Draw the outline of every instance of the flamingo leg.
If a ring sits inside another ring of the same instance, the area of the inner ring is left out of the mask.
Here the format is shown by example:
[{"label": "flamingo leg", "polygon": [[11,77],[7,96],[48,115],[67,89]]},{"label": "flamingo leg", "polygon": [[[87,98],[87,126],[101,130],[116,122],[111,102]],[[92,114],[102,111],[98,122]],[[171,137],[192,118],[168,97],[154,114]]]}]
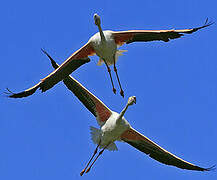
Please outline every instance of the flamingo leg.
[{"label": "flamingo leg", "polygon": [[124,92],[121,85],[117,71],[115,59],[114,57],[114,70],[116,74],[117,79],[119,84],[120,90],[120,94],[124,99]]},{"label": "flamingo leg", "polygon": [[93,165],[99,157],[110,144],[109,142],[99,153],[96,157],[95,159],[86,171],[86,173],[88,173]]},{"label": "flamingo leg", "polygon": [[92,156],[85,167],[80,173],[80,176],[82,176],[86,170],[92,160],[97,153],[98,151],[98,149],[100,145],[101,140],[100,139],[99,143],[96,148]]},{"label": "flamingo leg", "polygon": [[110,79],[111,81],[114,94],[116,94],[116,88],[115,90],[113,80],[111,74],[111,70],[109,66],[108,65],[104,59],[104,62],[106,66],[109,73]]}]

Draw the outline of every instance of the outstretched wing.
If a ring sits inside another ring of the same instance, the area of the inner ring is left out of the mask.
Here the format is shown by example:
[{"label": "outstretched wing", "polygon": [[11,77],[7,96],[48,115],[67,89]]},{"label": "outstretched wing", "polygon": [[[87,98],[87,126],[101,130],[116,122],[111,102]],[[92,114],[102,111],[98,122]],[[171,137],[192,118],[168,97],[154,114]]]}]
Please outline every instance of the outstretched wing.
[{"label": "outstretched wing", "polygon": [[89,55],[93,55],[94,53],[93,49],[92,48],[88,42],[87,44],[73,54],[57,69],[51,73],[45,78],[40,81],[39,83],[28,89],[24,91],[17,93],[12,93],[12,91],[10,96],[9,94],[9,97],[14,98],[21,98],[29,96],[35,93],[35,91],[39,88],[44,92],[49,89],[51,88],[60,81],[62,80],[78,68],[82,65],[88,62],[90,62],[90,60],[88,57]]},{"label": "outstretched wing", "polygon": [[167,151],[149,139],[132,128],[129,129],[122,134],[121,139],[134,147],[150,156],[152,158],[162,163],[175,166],[179,168],[191,170],[204,171],[208,171],[212,169],[213,169],[214,166],[210,168],[204,168],[200,167],[181,159],[181,158],[178,157]]},{"label": "outstretched wing", "polygon": [[133,30],[125,31],[113,32],[114,37],[115,41],[118,45],[122,45],[125,43],[130,44],[128,43],[137,42],[158,41],[162,41],[167,42],[171,39],[174,39],[179,38],[185,34],[190,34],[199,30],[200,29],[207,27],[213,24],[213,22],[208,22],[208,19],[206,19],[206,21],[204,25],[199,27],[189,29],[175,30],[174,29],[170,30]]},{"label": "outstretched wing", "polygon": [[[64,83],[67,87],[82,103],[96,118],[98,122],[98,123],[101,127],[111,115],[112,113],[110,109],[100,100],[89,91],[82,85],[76,80],[72,77],[71,76],[67,76],[63,81]],[[43,50],[43,51],[49,58],[53,67],[53,68],[57,69],[59,65],[57,64],[47,52]]]}]

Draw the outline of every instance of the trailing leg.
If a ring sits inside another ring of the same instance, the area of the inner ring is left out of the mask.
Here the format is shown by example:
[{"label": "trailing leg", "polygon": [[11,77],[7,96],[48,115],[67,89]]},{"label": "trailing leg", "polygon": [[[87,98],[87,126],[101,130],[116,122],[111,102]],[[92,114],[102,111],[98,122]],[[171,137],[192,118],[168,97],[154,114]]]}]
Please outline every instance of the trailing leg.
[{"label": "trailing leg", "polygon": [[93,165],[99,157],[110,144],[109,142],[99,153],[96,157],[95,159],[86,171],[86,173],[88,173]]},{"label": "trailing leg", "polygon": [[114,94],[116,94],[116,88],[115,90],[114,85],[113,80],[111,74],[111,69],[110,68],[106,62],[107,61],[104,61],[106,65],[110,78],[113,90]]},{"label": "trailing leg", "polygon": [[81,177],[83,175],[90,163],[96,154],[97,154],[98,150],[98,149],[100,145],[101,139],[95,150],[92,156],[85,167],[80,173]]},{"label": "trailing leg", "polygon": [[117,71],[115,60],[115,57],[114,60],[114,70],[116,74],[117,79],[119,84],[120,90],[120,94],[124,99],[124,92],[121,85]]}]

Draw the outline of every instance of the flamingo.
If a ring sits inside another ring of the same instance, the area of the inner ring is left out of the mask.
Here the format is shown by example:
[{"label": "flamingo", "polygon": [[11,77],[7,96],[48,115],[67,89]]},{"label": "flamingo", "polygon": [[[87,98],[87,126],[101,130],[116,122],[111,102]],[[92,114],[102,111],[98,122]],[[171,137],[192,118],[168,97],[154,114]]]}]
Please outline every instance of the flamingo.
[{"label": "flamingo", "polygon": [[[205,168],[197,166],[178,157],[167,151],[134,129],[124,117],[124,115],[129,107],[136,103],[136,97],[134,96],[129,97],[126,105],[120,113],[111,110],[99,99],[76,80],[73,77],[69,76],[62,80],[67,87],[96,118],[97,122],[100,127],[100,130],[94,127],[90,127],[92,140],[97,146],[92,156],[88,162],[85,168],[80,172],[81,177],[85,172],[88,173],[96,161],[102,154],[104,150],[115,151],[117,150],[117,145],[116,147],[115,141],[120,141],[125,142],[148,155],[152,158],[164,164],[175,166],[182,169],[201,171],[209,171],[215,168],[213,166],[209,168]],[[47,52],[43,50],[43,51],[49,58],[54,68],[58,68],[58,65]],[[93,157],[98,153],[98,149],[102,149],[95,158],[93,161]]]},{"label": "flamingo", "polygon": [[123,98],[124,96],[124,92],[121,85],[116,66],[116,63],[120,55],[127,50],[118,50],[118,47],[126,43],[127,44],[134,42],[162,41],[167,42],[173,39],[179,38],[186,34],[190,34],[199,30],[200,29],[207,27],[213,24],[213,22],[208,22],[207,18],[204,25],[199,27],[189,29],[173,30],[175,29],[167,30],[139,30],[117,31],[111,31],[109,30],[103,31],[101,27],[101,20],[99,15],[94,14],[94,20],[95,24],[98,28],[99,32],[92,36],[89,40],[85,45],[75,52],[67,59],[55,70],[37,84],[32,87],[32,91],[27,91],[30,93],[26,95],[25,91],[18,93],[14,93],[10,97],[16,98],[20,98],[28,96],[32,94],[39,88],[44,92],[51,88],[60,81],[67,77],[67,76],[73,72],[77,68],[72,68],[76,60],[80,67],[83,64],[82,61],[88,62],[87,61],[88,56],[96,55],[100,57],[98,65],[105,63],[109,74],[112,86],[113,92],[116,93],[116,91],[111,74],[111,70],[109,66],[113,64],[114,66],[114,71],[116,75],[120,89],[120,93]]}]

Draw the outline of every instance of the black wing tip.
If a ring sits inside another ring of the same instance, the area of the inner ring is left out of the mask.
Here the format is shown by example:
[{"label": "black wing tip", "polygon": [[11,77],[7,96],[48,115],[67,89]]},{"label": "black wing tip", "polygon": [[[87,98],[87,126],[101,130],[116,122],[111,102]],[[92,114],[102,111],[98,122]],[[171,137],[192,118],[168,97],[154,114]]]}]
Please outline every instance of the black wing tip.
[{"label": "black wing tip", "polygon": [[41,51],[46,54],[46,52],[44,48],[41,48]]},{"label": "black wing tip", "polygon": [[[8,97],[8,98],[23,98],[20,96],[21,93],[15,93],[10,90],[9,88],[6,88],[7,91],[4,92],[5,95],[6,95],[6,97]],[[24,93],[22,92],[22,93]]]},{"label": "black wing tip", "polygon": [[204,168],[203,172],[204,171],[215,171],[216,169],[216,165],[214,165],[208,168]]},{"label": "black wing tip", "polygon": [[7,96],[5,97],[12,98],[16,98],[16,93],[13,92],[8,88],[5,89],[7,90],[3,93]]},{"label": "black wing tip", "polygon": [[6,88],[7,92],[3,92],[5,93],[7,97],[12,98],[20,98],[27,97],[35,93],[35,91],[39,88],[41,83],[39,83],[34,86],[28,89],[21,92],[17,93],[12,92],[9,88]]},{"label": "black wing tip", "polygon": [[203,28],[213,25],[215,22],[213,21],[209,21],[209,18],[206,18],[204,25],[200,27],[194,29],[196,30],[193,31],[196,31]]},{"label": "black wing tip", "polygon": [[204,25],[201,27],[206,27],[210,26],[216,22],[212,21],[209,21],[209,18],[206,18]]},{"label": "black wing tip", "polygon": [[47,51],[42,48],[41,47],[41,51],[49,58],[54,69],[57,69],[58,67],[58,65],[53,59],[47,52]]},{"label": "black wing tip", "polygon": [[209,18],[206,18],[204,25],[203,25],[199,27],[193,28],[189,31],[184,33],[190,34],[199,30],[205,28],[214,24],[216,22],[212,21],[209,21]]},{"label": "black wing tip", "polygon": [[5,89],[8,90],[3,93],[7,96],[5,97],[12,98],[20,98],[20,93],[15,93],[13,92],[8,88]]}]

